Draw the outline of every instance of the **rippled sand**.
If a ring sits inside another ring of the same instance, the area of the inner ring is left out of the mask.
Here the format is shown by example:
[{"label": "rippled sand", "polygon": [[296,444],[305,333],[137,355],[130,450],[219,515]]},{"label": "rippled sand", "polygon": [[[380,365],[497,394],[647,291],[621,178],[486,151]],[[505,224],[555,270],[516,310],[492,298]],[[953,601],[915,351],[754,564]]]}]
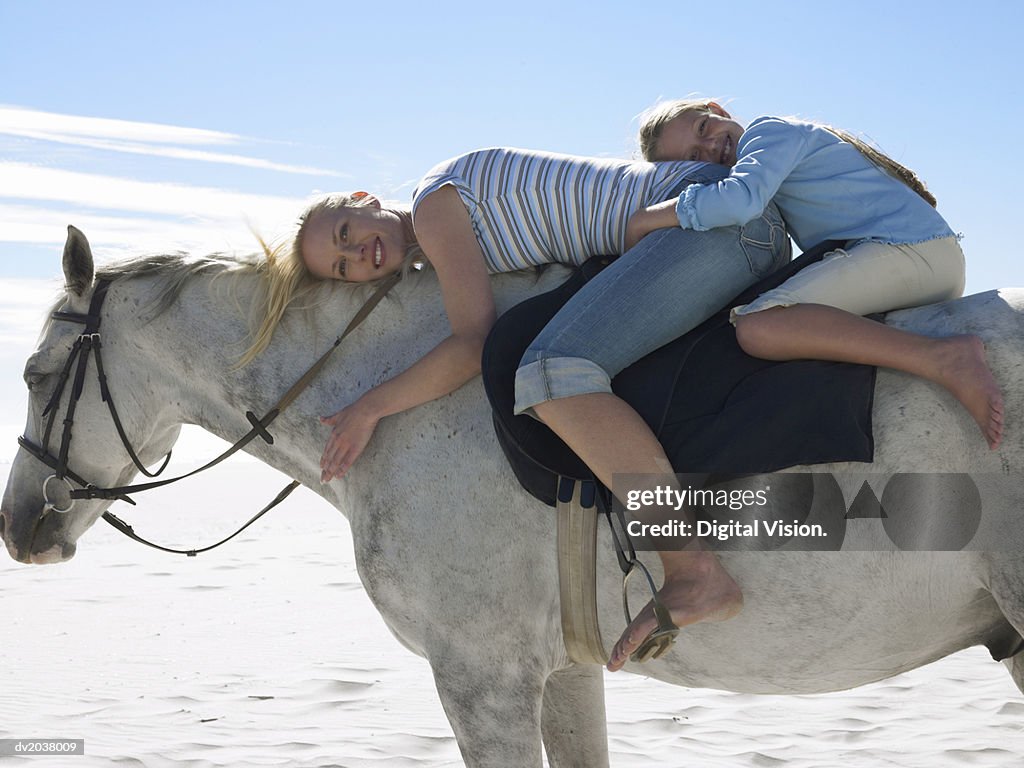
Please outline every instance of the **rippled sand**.
[{"label": "rippled sand", "polygon": [[[361,589],[352,560],[350,535],[343,517],[310,495],[297,495],[235,542],[193,560],[147,550],[100,524],[87,534],[74,561],[59,566],[29,567],[0,559],[0,738],[85,738],[87,757],[2,759],[3,764],[33,766],[193,766],[323,766],[419,768],[461,765],[458,750],[435,693],[427,664],[393,640]],[[1024,701],[1001,664],[993,663],[983,649],[975,649],[888,681],[845,693],[792,697],[744,695],[673,687],[631,675],[607,676],[609,736],[612,766],[773,767],[965,766],[987,768],[1024,765]],[[279,477],[257,464],[243,463],[179,490],[140,500],[141,509],[116,509],[143,533],[177,545],[201,545],[220,538],[278,490]]]}]

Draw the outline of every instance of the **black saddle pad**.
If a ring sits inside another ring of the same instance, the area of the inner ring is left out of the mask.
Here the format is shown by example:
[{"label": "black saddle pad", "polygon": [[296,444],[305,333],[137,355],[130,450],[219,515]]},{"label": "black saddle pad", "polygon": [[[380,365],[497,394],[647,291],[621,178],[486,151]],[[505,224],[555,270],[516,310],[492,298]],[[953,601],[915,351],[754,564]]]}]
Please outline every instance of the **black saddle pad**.
[{"label": "black saddle pad", "polygon": [[[729,308],[749,302],[841,244],[824,242],[741,294],[708,321],[623,370],[612,382],[613,391],[633,406],[660,439],[676,472],[752,473],[769,472],[795,465],[842,461],[872,461],[873,454],[871,420],[875,367],[817,361],[772,362],[749,357],[738,346],[733,326],[728,321]],[[519,481],[536,498],[554,507],[558,475],[580,480],[594,480],[593,472],[548,427],[528,416],[513,416],[515,372],[527,347],[567,300],[615,257],[596,257],[581,267],[559,288],[520,303],[499,318],[489,336],[483,354],[482,373],[499,441]]]}]

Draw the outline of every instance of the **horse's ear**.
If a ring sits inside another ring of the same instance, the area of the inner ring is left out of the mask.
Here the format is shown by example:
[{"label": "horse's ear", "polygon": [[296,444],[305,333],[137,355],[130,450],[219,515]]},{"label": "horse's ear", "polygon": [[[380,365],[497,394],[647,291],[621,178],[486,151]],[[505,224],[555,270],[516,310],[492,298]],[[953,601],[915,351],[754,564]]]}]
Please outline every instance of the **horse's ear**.
[{"label": "horse's ear", "polygon": [[94,264],[90,246],[87,239],[83,233],[73,226],[68,226],[68,234],[63,253],[63,268],[67,290],[78,296],[82,296],[91,285],[94,273]]}]

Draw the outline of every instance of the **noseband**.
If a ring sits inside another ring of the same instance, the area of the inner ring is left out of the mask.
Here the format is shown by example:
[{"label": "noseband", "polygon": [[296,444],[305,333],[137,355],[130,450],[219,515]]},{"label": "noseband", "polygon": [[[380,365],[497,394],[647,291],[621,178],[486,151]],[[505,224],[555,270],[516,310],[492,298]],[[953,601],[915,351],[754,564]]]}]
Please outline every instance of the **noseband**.
[{"label": "noseband", "polygon": [[[74,343],[59,377],[57,385],[42,414],[46,421],[41,445],[36,445],[25,434],[18,438],[19,446],[55,471],[43,481],[44,516],[50,512],[65,514],[71,511],[77,498],[121,500],[136,505],[128,494],[165,486],[207,470],[227,459],[258,436],[270,445],[275,441],[267,428],[299,395],[311,383],[346,336],[364,320],[402,276],[397,272],[384,280],[367,300],[327,351],[300,377],[271,410],[261,418],[249,410],[245,416],[252,426],[251,430],[220,455],[197,469],[176,477],[146,483],[106,488],[97,487],[82,478],[67,466],[75,411],[83,390],[89,357],[94,356],[102,400],[107,404],[112,420],[123,446],[138,470],[151,479],[159,476],[166,468],[171,456],[169,452],[156,472],[151,472],[143,465],[125,433],[112,398],[102,364],[100,326],[102,309],[110,284],[108,280],[98,280],[86,314],[58,311],[51,313],[52,320],[80,323],[85,327]],[[103,519],[132,539],[162,551],[191,556],[214,548],[233,538],[287,497],[300,483],[294,479],[276,498],[228,538],[202,549],[180,550],[166,548],[149,542],[135,534],[132,527],[109,512],[104,512]],[[74,377],[65,415],[60,447],[56,457],[48,449],[59,406],[74,367]],[[50,499],[52,482],[65,483],[69,503],[62,508]],[[75,489],[72,482],[82,487]]]}]

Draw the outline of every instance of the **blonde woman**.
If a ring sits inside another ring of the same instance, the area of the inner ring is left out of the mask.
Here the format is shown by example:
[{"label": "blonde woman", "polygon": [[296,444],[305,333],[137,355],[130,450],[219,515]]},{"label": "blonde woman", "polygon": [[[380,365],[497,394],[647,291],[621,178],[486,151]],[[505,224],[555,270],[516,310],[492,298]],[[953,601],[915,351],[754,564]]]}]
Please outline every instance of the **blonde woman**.
[{"label": "blonde woman", "polygon": [[745,128],[713,100],[683,100],[663,103],[652,111],[640,129],[641,150],[647,160],[703,160],[731,167],[729,176],[714,183],[690,186],[680,197],[647,207],[630,218],[628,241],[633,242],[664,226],[701,231],[740,224],[757,215],[771,201],[778,206],[796,243],[804,249],[826,240],[846,241],[846,245],[745,306],[732,311],[739,345],[750,355],[772,360],[823,359],[888,367],[919,375],[945,387],[961,402],[978,425],[991,450],[1000,446],[1003,426],[1003,399],[989,368],[981,340],[973,334],[934,339],[868,321],[862,315],[959,298],[964,288],[964,258],[956,236],[935,208],[935,200],[913,172],[843,131],[791,118],[760,117]]},{"label": "blonde woman", "polygon": [[[374,196],[364,193],[322,200],[303,213],[292,253],[270,269],[275,296],[253,353],[267,340],[294,290],[311,278],[369,281],[399,270],[408,255],[425,257],[436,271],[452,333],[412,366],[322,421],[332,429],[320,464],[324,483],[344,475],[361,453],[381,419],[451,392],[479,373],[482,345],[496,317],[489,275],[554,262],[580,264],[591,256],[624,252],[627,223],[632,212],[678,195],[690,185],[715,181],[728,171],[704,162],[648,163],[586,158],[514,149],[486,149],[460,156],[432,168],[415,190],[411,211],[385,208]],[[658,441],[639,415],[611,392],[610,379],[629,364],[699,324],[744,288],[788,261],[791,249],[779,214],[771,205],[744,225],[705,232],[665,230],[643,240],[580,290],[530,346],[516,376],[516,409],[546,422],[610,488],[614,474],[645,475],[653,486],[673,483],[672,469]],[[666,580],[657,597],[676,625],[731,618],[742,606],[740,590],[713,554],[695,545],[691,550],[661,553]],[[675,630],[655,620],[654,604],[647,605],[627,632],[608,665],[615,670],[653,634],[661,651]]]}]

